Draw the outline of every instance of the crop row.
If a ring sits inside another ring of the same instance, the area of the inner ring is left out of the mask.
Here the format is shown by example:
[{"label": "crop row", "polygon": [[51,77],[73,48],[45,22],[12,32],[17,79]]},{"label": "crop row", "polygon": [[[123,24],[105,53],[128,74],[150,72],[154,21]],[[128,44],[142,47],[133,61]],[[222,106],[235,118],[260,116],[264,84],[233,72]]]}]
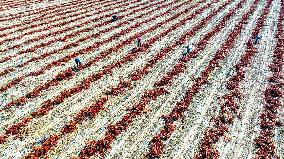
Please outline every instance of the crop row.
[{"label": "crop row", "polygon": [[283,63],[284,41],[283,37],[284,33],[283,23],[284,21],[284,1],[281,0],[281,9],[279,18],[278,23],[276,35],[277,42],[276,47],[273,53],[273,61],[269,67],[272,74],[269,78],[269,83],[265,90],[263,94],[265,102],[265,105],[261,114],[259,117],[260,119],[260,134],[255,140],[255,145],[257,149],[255,158],[259,159],[262,158],[275,158],[279,157],[276,153],[275,149],[276,149],[274,138],[275,131],[275,127],[284,125],[280,122],[280,118],[278,115],[278,110],[284,105],[280,103],[283,96],[283,81],[280,79],[283,79]]}]

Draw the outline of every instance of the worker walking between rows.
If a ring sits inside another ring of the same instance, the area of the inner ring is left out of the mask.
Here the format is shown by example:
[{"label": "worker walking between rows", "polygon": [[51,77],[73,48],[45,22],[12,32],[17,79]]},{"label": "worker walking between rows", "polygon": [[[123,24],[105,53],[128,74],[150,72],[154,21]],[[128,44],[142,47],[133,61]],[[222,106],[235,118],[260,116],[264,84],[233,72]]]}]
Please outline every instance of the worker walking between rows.
[{"label": "worker walking between rows", "polygon": [[76,59],[75,57],[75,61],[77,68],[81,65],[82,65],[82,64],[81,60],[77,57]]},{"label": "worker walking between rows", "polygon": [[259,43],[262,38],[263,37],[259,35],[258,34],[255,38],[254,44],[259,44]]},{"label": "worker walking between rows", "polygon": [[137,46],[140,47],[142,46],[142,38],[139,36],[137,39]]}]

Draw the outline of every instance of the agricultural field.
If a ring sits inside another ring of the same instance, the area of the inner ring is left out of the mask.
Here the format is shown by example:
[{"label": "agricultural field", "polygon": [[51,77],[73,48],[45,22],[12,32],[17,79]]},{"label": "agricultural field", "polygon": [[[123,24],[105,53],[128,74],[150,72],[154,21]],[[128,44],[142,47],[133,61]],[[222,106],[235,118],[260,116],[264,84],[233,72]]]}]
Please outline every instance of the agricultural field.
[{"label": "agricultural field", "polygon": [[278,159],[284,159],[284,102],[283,94],[284,78],[283,73],[284,55],[284,0],[66,0],[0,0],[0,155],[0,159],[37,159],[41,158],[58,159],[80,159],[95,158],[118,159]]}]

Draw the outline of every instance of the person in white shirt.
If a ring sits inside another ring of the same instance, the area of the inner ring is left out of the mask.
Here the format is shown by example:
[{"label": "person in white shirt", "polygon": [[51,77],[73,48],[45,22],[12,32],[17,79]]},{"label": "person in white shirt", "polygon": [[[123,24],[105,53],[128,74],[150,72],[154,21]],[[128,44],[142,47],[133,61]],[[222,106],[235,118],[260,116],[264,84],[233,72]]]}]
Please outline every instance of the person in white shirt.
[{"label": "person in white shirt", "polygon": [[185,56],[189,54],[191,51],[192,53],[193,47],[192,45],[188,45],[184,48],[186,48],[186,50],[187,51],[183,52],[183,56]]}]

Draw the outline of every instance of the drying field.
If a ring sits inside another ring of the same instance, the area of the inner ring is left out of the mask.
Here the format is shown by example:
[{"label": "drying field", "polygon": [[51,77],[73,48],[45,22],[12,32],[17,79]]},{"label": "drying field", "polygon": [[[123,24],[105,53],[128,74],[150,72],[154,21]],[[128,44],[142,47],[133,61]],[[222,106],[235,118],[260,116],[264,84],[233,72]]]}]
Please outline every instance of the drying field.
[{"label": "drying field", "polygon": [[[284,54],[284,0],[67,0],[0,0],[0,155],[0,159],[37,158],[48,158],[52,159],[77,158],[138,159],[143,158],[194,159],[252,159],[284,159],[284,120],[283,93],[284,79],[283,74]],[[83,60],[79,70],[74,70],[76,56]],[[187,45],[193,45],[193,51],[183,57]],[[137,47],[137,37],[142,37],[142,47]],[[254,39],[258,34],[263,38],[255,45]],[[116,14],[120,18],[112,23],[111,17]]]}]

